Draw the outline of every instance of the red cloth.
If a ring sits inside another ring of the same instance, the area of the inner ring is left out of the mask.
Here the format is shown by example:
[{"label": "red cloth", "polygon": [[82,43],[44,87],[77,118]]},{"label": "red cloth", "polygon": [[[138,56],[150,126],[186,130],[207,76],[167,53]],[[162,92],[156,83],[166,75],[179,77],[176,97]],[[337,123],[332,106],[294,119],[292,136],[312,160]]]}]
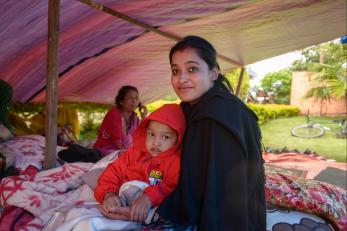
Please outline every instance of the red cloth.
[{"label": "red cloth", "polygon": [[[134,135],[134,145],[130,148],[111,164],[107,167],[100,177],[94,192],[96,200],[101,203],[105,195],[110,192],[114,192],[118,194],[120,188],[123,183],[133,180],[138,180],[146,182],[151,185],[144,190],[150,199],[153,207],[159,205],[168,194],[176,187],[178,179],[180,164],[180,149],[183,135],[185,128],[185,120],[184,115],[179,105],[175,104],[166,104],[145,118],[136,131]],[[178,141],[176,145],[168,150],[153,158],[148,152],[145,145],[146,139],[146,132],[147,126],[150,120],[154,120],[167,125],[174,129],[178,134]]]},{"label": "red cloth", "polygon": [[[31,165],[29,166],[23,171],[19,173],[22,175],[32,176],[37,175],[35,174],[39,172],[39,169],[38,169],[34,166]],[[18,170],[20,171],[20,169]]]},{"label": "red cloth", "polygon": [[[20,230],[28,230],[24,227],[31,221],[32,221],[35,217],[27,211],[21,208],[18,208],[14,206],[10,206],[5,208],[1,216],[0,223],[0,230],[4,230],[2,231],[9,230],[17,231]],[[37,225],[32,225],[32,228],[42,229],[42,227],[37,227]]]},{"label": "red cloth", "polygon": [[127,134],[123,125],[122,116],[120,109],[114,107],[108,111],[104,118],[101,126],[98,132],[98,136],[93,148],[98,149],[104,154],[108,154],[112,151],[116,150],[125,149],[131,145],[132,141],[132,136],[135,130],[139,123],[139,119],[134,112],[130,119],[131,126]]}]

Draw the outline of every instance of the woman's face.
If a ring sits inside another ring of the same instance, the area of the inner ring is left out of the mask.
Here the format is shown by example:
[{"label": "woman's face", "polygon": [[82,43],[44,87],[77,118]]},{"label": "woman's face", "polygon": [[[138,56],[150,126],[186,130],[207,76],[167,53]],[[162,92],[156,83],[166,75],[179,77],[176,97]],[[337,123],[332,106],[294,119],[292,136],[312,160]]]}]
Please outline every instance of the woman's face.
[{"label": "woman's face", "polygon": [[172,57],[172,63],[171,67],[172,71],[171,82],[175,92],[183,102],[187,102],[193,104],[198,101],[201,96],[211,88],[214,84],[214,80],[216,80],[218,76],[217,68],[210,70],[207,64],[204,60],[199,57],[195,49],[191,48],[187,48],[180,51],[175,52]]},{"label": "woman's face", "polygon": [[137,91],[133,90],[130,90],[129,92],[128,90],[124,97],[123,101],[121,101],[122,110],[130,112],[132,112],[138,107],[139,103],[139,97]]}]

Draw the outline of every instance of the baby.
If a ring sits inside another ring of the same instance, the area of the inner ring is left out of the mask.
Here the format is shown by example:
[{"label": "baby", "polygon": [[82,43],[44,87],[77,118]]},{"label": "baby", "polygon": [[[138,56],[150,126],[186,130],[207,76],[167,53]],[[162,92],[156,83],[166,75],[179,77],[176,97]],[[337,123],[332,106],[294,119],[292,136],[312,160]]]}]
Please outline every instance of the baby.
[{"label": "baby", "polygon": [[185,127],[185,118],[182,110],[178,104],[165,104],[145,118],[136,130],[133,137],[133,145],[116,160],[107,167],[100,177],[94,192],[95,197],[98,202],[102,204],[100,210],[102,214],[111,219],[122,219],[143,222],[145,221],[151,208],[158,206],[169,193],[176,187],[180,168],[180,149]]}]

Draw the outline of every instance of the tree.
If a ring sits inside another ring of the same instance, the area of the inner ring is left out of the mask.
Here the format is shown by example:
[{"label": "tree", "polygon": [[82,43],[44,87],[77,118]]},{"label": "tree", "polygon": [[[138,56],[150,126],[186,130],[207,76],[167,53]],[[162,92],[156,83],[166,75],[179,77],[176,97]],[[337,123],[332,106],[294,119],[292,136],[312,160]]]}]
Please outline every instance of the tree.
[{"label": "tree", "polygon": [[273,102],[277,104],[289,104],[290,100],[291,85],[292,73],[289,69],[284,69],[277,72],[267,73],[261,81],[261,86],[264,90],[265,92],[270,93],[268,92],[273,92]]},{"label": "tree", "polygon": [[318,73],[318,75],[314,82],[315,85],[309,90],[305,96],[305,98],[315,97],[320,100],[321,108],[321,115],[322,113],[322,106],[324,101],[330,101],[331,97],[341,98],[346,97],[347,82],[346,67],[345,67],[347,59],[347,45],[330,42],[330,43],[323,44],[305,49],[301,54],[303,58],[294,62],[292,66],[292,70],[302,71],[310,71]]},{"label": "tree", "polygon": [[324,71],[322,76],[324,80],[327,85],[330,92],[333,97],[341,98],[347,96],[347,90],[346,92],[347,86],[347,69],[344,65],[340,66],[338,64],[334,66],[327,66]]},{"label": "tree", "polygon": [[[346,62],[347,54],[347,45],[338,43],[330,42],[328,43],[322,44],[318,46],[312,46],[302,50],[301,55],[302,58],[293,62],[291,69],[293,71],[306,71],[319,72],[325,67],[321,64],[329,65],[333,65],[342,66],[342,64]],[[322,60],[322,63],[319,62]]]},{"label": "tree", "polygon": [[[243,100],[244,100],[248,97],[249,93],[250,86],[249,81],[249,75],[245,68],[243,76],[243,80],[241,86],[239,94],[239,98]],[[236,69],[231,72],[225,73],[224,75],[229,81],[234,91],[236,91],[237,86],[241,71],[241,69],[239,68],[237,69]]]},{"label": "tree", "polygon": [[318,46],[315,46],[304,49],[301,53],[301,57],[299,60],[295,60],[292,64],[291,68],[289,68],[293,71],[316,71],[317,67],[317,63],[318,64],[320,59],[319,58],[320,53],[319,52]]},{"label": "tree", "polygon": [[317,86],[310,89],[309,90],[306,94],[304,98],[309,98],[314,97],[320,101],[320,115],[322,115],[323,103],[325,101],[330,101],[331,97],[331,96],[327,87],[328,86],[321,85],[319,86]]},{"label": "tree", "polygon": [[321,65],[322,67],[321,71],[319,73],[317,80],[318,81],[327,88],[327,90],[330,96],[333,97],[339,98],[346,97],[347,81],[346,68],[339,63],[338,63],[334,65]]}]

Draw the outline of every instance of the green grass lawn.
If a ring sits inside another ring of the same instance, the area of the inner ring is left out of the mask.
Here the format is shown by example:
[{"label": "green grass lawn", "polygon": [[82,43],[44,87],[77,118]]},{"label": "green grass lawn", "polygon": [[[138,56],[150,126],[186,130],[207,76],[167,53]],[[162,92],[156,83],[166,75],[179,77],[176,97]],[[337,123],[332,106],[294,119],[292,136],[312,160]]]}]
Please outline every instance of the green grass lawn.
[{"label": "green grass lawn", "polygon": [[[329,159],[334,159],[339,162],[347,162],[347,139],[337,139],[332,131],[326,131],[322,137],[309,139],[305,138],[301,138],[295,137],[291,135],[291,129],[296,126],[306,123],[306,119],[304,116],[296,117],[279,119],[273,120],[268,122],[261,126],[263,141],[264,145],[272,148],[276,148],[281,149],[286,146],[290,150],[297,149],[304,152],[307,148]],[[313,117],[315,122],[332,122],[332,118],[320,117]],[[328,127],[333,129],[333,130],[339,127],[335,124],[325,123],[321,123],[322,126]]]}]

